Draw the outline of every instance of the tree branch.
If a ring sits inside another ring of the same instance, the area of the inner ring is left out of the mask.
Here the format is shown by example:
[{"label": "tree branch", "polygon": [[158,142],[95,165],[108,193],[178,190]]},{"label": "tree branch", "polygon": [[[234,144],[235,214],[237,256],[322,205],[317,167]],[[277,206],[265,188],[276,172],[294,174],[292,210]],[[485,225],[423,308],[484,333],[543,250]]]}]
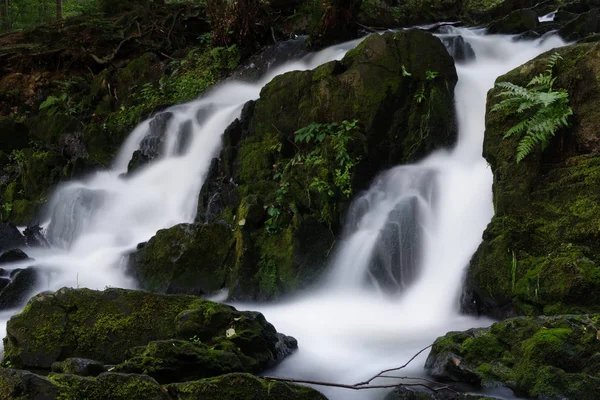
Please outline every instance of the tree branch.
[{"label": "tree branch", "polygon": [[384,370],[375,375],[366,381],[357,383],[353,386],[360,386],[367,385],[375,379],[386,373],[403,369],[404,368],[410,364],[413,360],[426,350],[432,347],[432,345],[430,345],[422,349],[417,353],[403,365],[399,367],[390,369]]},{"label": "tree branch", "polygon": [[[409,387],[420,386],[435,392],[446,390],[456,393],[459,393],[455,388],[449,385],[443,385],[435,387],[427,384],[440,385],[438,382],[425,378],[402,376],[385,375],[389,372],[401,370],[407,366],[422,353],[426,350],[432,347],[432,344],[422,349],[403,365],[399,367],[384,370],[375,375],[368,380],[351,385],[331,382],[318,381],[299,379],[284,378],[268,376],[263,377],[263,379],[275,381],[306,384],[331,387],[335,387],[354,390],[373,389],[379,389],[401,387]],[[372,385],[369,383],[378,378],[388,378],[421,381],[417,383],[404,383],[388,384]]]}]

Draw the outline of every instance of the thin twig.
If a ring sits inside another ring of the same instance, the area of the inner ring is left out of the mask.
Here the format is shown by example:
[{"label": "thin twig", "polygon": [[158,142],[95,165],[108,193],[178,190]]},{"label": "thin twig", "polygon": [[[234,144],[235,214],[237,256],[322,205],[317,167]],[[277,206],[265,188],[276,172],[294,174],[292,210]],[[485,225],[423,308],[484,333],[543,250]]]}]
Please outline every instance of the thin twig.
[{"label": "thin twig", "polygon": [[390,369],[384,370],[375,375],[366,381],[357,383],[356,382],[355,386],[360,386],[367,385],[375,379],[386,373],[403,369],[404,368],[410,364],[413,360],[426,350],[432,347],[432,345],[430,345],[422,349],[403,365],[399,367]]},{"label": "thin twig", "polygon": [[[431,390],[435,392],[442,390],[446,388],[446,385],[439,388],[434,388],[424,383],[417,383],[395,384],[378,385],[360,386],[328,382],[316,381],[299,379],[283,378],[267,376],[261,378],[268,380],[287,382],[294,383],[299,383],[316,385],[321,386],[336,387],[355,390],[376,389],[389,388],[393,388],[401,386],[419,386],[424,387]],[[415,379],[420,379],[418,378],[412,378]]]},{"label": "thin twig", "polygon": [[[438,382],[426,378],[402,376],[397,376],[385,375],[386,373],[403,369],[422,353],[426,350],[432,347],[432,344],[422,349],[403,365],[399,367],[388,369],[380,372],[366,381],[354,384],[353,385],[319,381],[274,377],[269,376],[263,377],[263,379],[277,381],[295,383],[307,384],[320,386],[335,387],[354,390],[391,388],[402,387],[411,387],[420,386],[435,392],[446,390],[456,393],[460,393],[455,388],[447,384],[439,386]],[[415,381],[422,381],[418,383],[403,383],[371,385],[370,383],[377,378],[390,378]],[[438,386],[436,387],[428,385],[427,382]]]}]

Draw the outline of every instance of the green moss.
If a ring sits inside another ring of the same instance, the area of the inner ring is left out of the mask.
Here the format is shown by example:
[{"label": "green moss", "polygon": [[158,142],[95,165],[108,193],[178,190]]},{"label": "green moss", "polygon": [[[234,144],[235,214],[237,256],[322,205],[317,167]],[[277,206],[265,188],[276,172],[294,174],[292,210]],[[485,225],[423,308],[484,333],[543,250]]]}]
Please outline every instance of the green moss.
[{"label": "green moss", "polygon": [[[590,106],[600,100],[596,93],[598,64],[599,44],[581,44],[558,50],[565,61],[556,66],[556,87],[569,91],[574,112],[572,130],[559,132],[543,155],[539,148],[531,159],[515,166],[513,154],[519,139],[502,140],[505,131],[516,123],[514,115],[500,112],[487,113],[484,152],[494,174],[494,196],[495,216],[484,234],[484,241],[474,256],[470,273],[474,280],[479,297],[489,299],[487,303],[501,305],[505,311],[512,306],[512,313],[538,315],[545,311],[553,314],[598,311],[599,298],[595,295],[600,284],[599,252],[600,226],[600,195],[596,189],[600,183],[600,160],[594,149],[594,122],[598,118],[597,109]],[[535,75],[542,72],[550,54],[547,53],[497,79],[524,85]],[[493,89],[488,95],[488,110],[498,102],[498,89]],[[513,253],[518,267],[513,276],[512,269]]]},{"label": "green moss", "polygon": [[[551,398],[593,398],[587,391],[592,390],[600,381],[595,374],[598,367],[596,354],[600,347],[600,342],[597,338],[597,316],[580,315],[582,316],[568,315],[558,317],[518,318],[508,319],[494,324],[489,328],[474,329],[461,333],[453,332],[436,340],[426,366],[445,364],[447,371],[439,378],[446,379],[456,379],[462,376],[475,376],[483,387],[507,386],[524,396],[547,396]],[[449,361],[449,357],[461,359],[459,365]]]},{"label": "green moss", "polygon": [[239,399],[252,400],[262,400],[266,398],[277,400],[322,400],[326,399],[320,393],[313,389],[302,386],[260,379],[248,374],[230,374],[214,378],[177,384],[167,385],[168,390],[170,395],[176,397],[181,400],[191,400],[200,398],[208,400],[235,400]]},{"label": "green moss", "polygon": [[141,249],[133,256],[131,268],[135,273],[142,288],[157,292],[185,293],[190,294],[209,294],[224,287],[227,277],[228,270],[234,265],[234,237],[229,226],[220,223],[199,226],[186,224],[181,224],[165,230],[161,230]]}]

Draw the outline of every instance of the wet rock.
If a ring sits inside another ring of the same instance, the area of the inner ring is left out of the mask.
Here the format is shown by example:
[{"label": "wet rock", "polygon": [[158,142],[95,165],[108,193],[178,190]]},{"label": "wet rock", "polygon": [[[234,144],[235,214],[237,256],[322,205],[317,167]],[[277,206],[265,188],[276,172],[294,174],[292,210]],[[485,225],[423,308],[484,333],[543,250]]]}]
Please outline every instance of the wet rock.
[{"label": "wet rock", "polygon": [[50,246],[43,233],[42,228],[38,225],[34,225],[36,226],[31,226],[26,228],[23,232],[25,236],[28,247],[48,247]]},{"label": "wet rock", "polygon": [[459,35],[455,36],[442,37],[441,39],[449,53],[453,57],[456,62],[460,62],[473,61],[475,58],[475,53],[470,44],[466,42],[462,36]]},{"label": "wet rock", "polygon": [[521,9],[512,12],[508,15],[499,20],[492,22],[488,27],[488,33],[517,34],[533,30],[537,27],[539,22],[538,18],[538,14],[535,10],[527,9]]},{"label": "wet rock", "polygon": [[[198,355],[210,355],[211,349],[234,353],[241,361],[242,366],[246,365],[256,372],[272,366],[281,360],[277,348],[280,339],[274,327],[259,313],[238,311],[232,307],[189,296],[162,295],[145,292],[120,289],[110,289],[103,292],[84,289],[70,289],[64,288],[53,294],[44,294],[34,297],[21,313],[13,316],[8,322],[4,362],[19,367],[49,369],[55,362],[68,358],[83,358],[96,360],[103,364],[120,364],[131,360],[129,365],[150,368],[143,364],[143,354],[164,363],[164,371],[168,370],[168,362],[174,362],[179,371],[186,361],[178,357],[188,354],[194,357],[197,368],[207,371],[216,364],[215,359],[210,357],[204,359]],[[165,343],[175,344],[181,351],[171,351],[165,348]],[[192,343],[196,342],[203,344],[197,348]],[[153,368],[163,371],[157,363]],[[174,342],[163,342],[166,340],[178,340]]]},{"label": "wet rock", "polygon": [[160,293],[206,295],[218,291],[226,285],[227,273],[235,264],[234,237],[230,227],[226,224],[219,223],[205,225],[181,224],[168,229],[158,231],[152,239],[130,256],[128,271],[135,278],[142,289]]},{"label": "wet rock", "polygon": [[306,42],[306,37],[301,37],[296,39],[283,41],[273,45],[268,46],[263,50],[257,54],[252,56],[243,63],[229,79],[238,80],[251,82],[255,82],[270,71],[286,62],[299,59],[308,53],[308,48]]},{"label": "wet rock", "polygon": [[82,376],[96,376],[106,371],[105,370],[104,365],[98,361],[81,358],[68,358],[63,361],[53,363],[51,367],[52,372],[77,375]]},{"label": "wet rock", "polygon": [[12,249],[14,250],[9,250],[5,252],[0,255],[0,264],[3,264],[14,263],[27,260],[31,260],[32,259],[26,255],[22,250],[18,249]]},{"label": "wet rock", "polygon": [[565,316],[531,318],[525,317],[510,319],[494,324],[489,328],[470,329],[464,332],[451,332],[443,337],[437,339],[426,362],[425,367],[430,375],[437,379],[448,382],[467,382],[482,388],[507,387],[524,396],[537,399],[570,399],[593,400],[600,387],[598,352],[600,347],[596,325],[600,317],[596,315],[563,315]]},{"label": "wet rock", "polygon": [[148,133],[140,142],[139,149],[135,151],[128,166],[128,174],[130,174],[144,165],[150,162],[161,155],[162,146],[166,137],[168,125],[174,114],[170,112],[163,112],[158,114],[150,121]]},{"label": "wet rock", "polygon": [[565,25],[565,27],[559,30],[559,34],[567,41],[571,41],[583,39],[588,36],[600,32],[600,22],[599,17],[600,13],[600,9],[593,9],[580,15],[576,18]]},{"label": "wet rock", "polygon": [[0,310],[4,310],[21,306],[30,298],[39,283],[40,283],[42,275],[37,267],[29,267],[28,268],[15,270],[11,273],[11,280],[0,292]]},{"label": "wet rock", "polygon": [[26,246],[25,238],[14,225],[0,222],[0,252],[12,249]]}]

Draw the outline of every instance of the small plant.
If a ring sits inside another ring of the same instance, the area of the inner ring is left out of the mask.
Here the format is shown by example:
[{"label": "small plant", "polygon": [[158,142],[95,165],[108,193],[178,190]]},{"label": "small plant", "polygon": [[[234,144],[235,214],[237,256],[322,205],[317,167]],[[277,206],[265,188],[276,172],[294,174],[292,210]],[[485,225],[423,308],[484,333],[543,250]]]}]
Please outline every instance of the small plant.
[{"label": "small plant", "polygon": [[[360,161],[359,157],[352,156],[348,150],[348,146],[355,138],[355,134],[359,129],[358,120],[327,124],[313,123],[302,128],[295,132],[294,143],[297,149],[296,154],[285,163],[277,164],[273,178],[278,184],[273,204],[268,205],[266,209],[269,217],[265,224],[267,232],[274,233],[281,231],[278,221],[283,211],[287,209],[294,213],[298,212],[296,204],[287,197],[293,181],[304,189],[309,208],[311,207],[313,195],[319,197],[321,206],[319,213],[321,221],[330,224],[332,217],[332,206],[335,202],[335,197],[350,198],[352,191],[351,180],[354,166]],[[281,144],[272,146],[271,150],[281,153]]]},{"label": "small plant", "polygon": [[2,211],[2,215],[4,218],[8,218],[9,217],[12,210],[13,206],[12,202],[8,202],[4,204],[3,204],[1,209]]},{"label": "small plant", "polygon": [[202,342],[199,336],[198,335],[194,335],[188,340],[192,343],[197,344],[202,344]]},{"label": "small plant", "polygon": [[556,79],[553,75],[553,68],[562,57],[558,53],[554,53],[550,58],[544,71],[530,80],[526,87],[519,86],[509,82],[498,82],[495,86],[505,89],[496,96],[504,98],[490,110],[493,112],[502,111],[515,112],[523,115],[521,121],[509,129],[504,136],[504,140],[516,134],[523,134],[517,148],[516,161],[518,163],[531,153],[537,144],[541,144],[542,150],[546,148],[551,139],[559,128],[568,126],[568,117],[572,115],[573,111],[569,104],[569,94],[565,89],[553,90],[553,85]]}]

